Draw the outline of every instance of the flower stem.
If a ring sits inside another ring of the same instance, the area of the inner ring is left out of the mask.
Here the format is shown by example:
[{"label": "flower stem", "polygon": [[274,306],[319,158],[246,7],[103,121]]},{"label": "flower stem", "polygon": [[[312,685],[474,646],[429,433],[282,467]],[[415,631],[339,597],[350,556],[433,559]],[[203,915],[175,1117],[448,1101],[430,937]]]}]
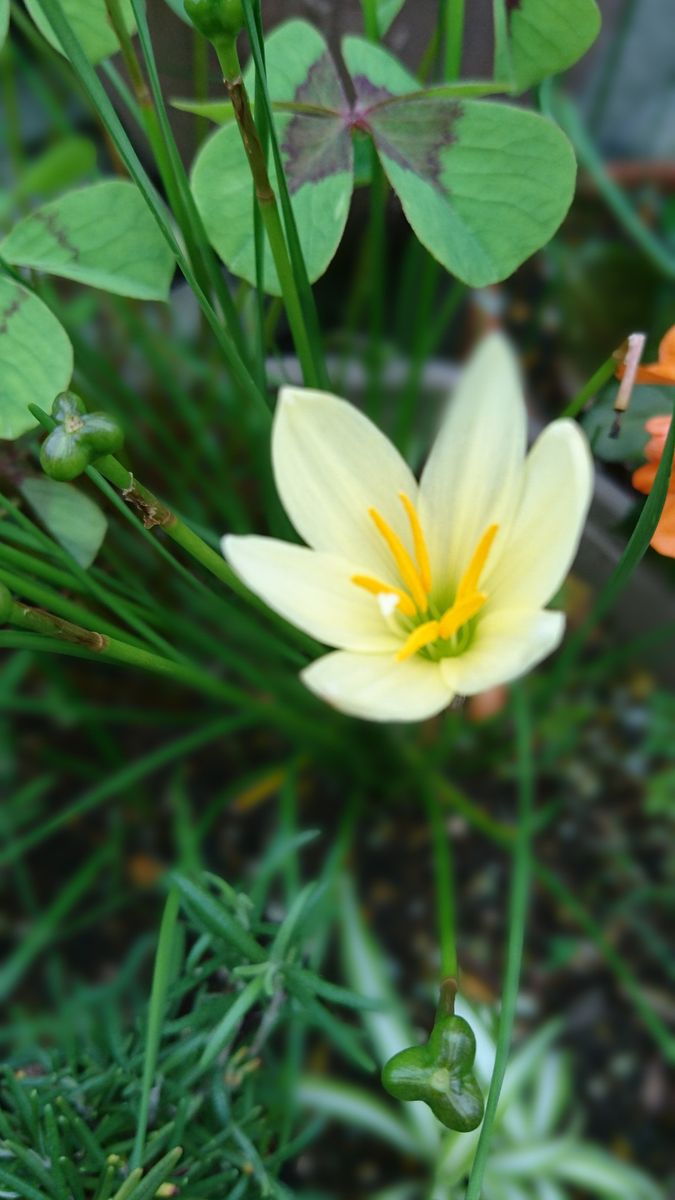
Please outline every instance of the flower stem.
[{"label": "flower stem", "polygon": [[309,386],[318,386],[319,380],[315,368],[313,351],[279,213],[277,201],[269,176],[265,154],[255,123],[248,95],[244,84],[234,38],[220,39],[214,43],[223,75],[224,83],[231,101],[252,177],[256,198],[274,261],[293,339],[301,365],[305,384]]},{"label": "flower stem", "polygon": [[[119,490],[124,500],[136,514],[146,531],[159,526],[172,541],[179,545],[208,571],[238,596],[297,641],[307,650],[314,650],[314,643],[269,610],[266,605],[247,589],[222,556],[210,546],[153,493],[136,480],[131,472],[112,456],[106,456],[95,461],[95,466],[87,468],[87,473],[96,483],[101,475]],[[30,410],[43,427],[51,431],[55,426],[54,420],[37,405],[29,405]]]},{"label": "flower stem", "polygon": [[454,885],[454,876],[451,845],[445,828],[440,805],[435,791],[431,786],[425,793],[429,819],[433,853],[440,948],[440,958],[441,978],[458,978],[458,964],[456,942],[456,919]]},{"label": "flower stem", "polygon": [[532,734],[530,712],[524,689],[521,685],[515,689],[514,698],[518,777],[518,810],[513,855],[513,871],[509,904],[506,960],[500,1017],[494,1066],[487,1099],[484,1118],[466,1192],[466,1200],[480,1200],[483,1177],[489,1153],[499,1099],[509,1056],[518,992],[532,869],[532,855],[533,811],[535,788],[532,747]]},{"label": "flower stem", "polygon": [[444,62],[444,80],[453,81],[460,77],[464,36],[465,0],[441,0],[441,7],[445,9],[442,16],[445,33]]},{"label": "flower stem", "polygon": [[562,418],[574,418],[583,410],[585,406],[612,377],[617,369],[618,360],[613,352],[601,365],[567,405],[561,414]]}]

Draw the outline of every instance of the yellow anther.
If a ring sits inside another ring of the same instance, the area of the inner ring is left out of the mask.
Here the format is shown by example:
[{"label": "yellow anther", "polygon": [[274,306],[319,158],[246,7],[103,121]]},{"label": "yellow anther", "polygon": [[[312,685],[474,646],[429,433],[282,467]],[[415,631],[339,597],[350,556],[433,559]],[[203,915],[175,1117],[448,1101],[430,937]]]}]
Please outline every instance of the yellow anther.
[{"label": "yellow anther", "polygon": [[398,536],[375,509],[371,508],[369,513],[377,528],[389,547],[395,560],[404,583],[411,595],[419,612],[424,613],[428,608],[428,598],[419,573],[406,549]]},{"label": "yellow anther", "polygon": [[474,592],[474,594],[454,603],[444,614],[439,623],[440,637],[446,639],[451,637],[482,608],[488,598],[485,593]]},{"label": "yellow anther", "polygon": [[404,492],[399,492],[399,496],[406,510],[412,533],[418,569],[425,592],[430,593],[432,585],[431,569],[426,542],[417,511],[408,496]]},{"label": "yellow anther", "polygon": [[410,635],[396,656],[396,661],[404,661],[416,653],[424,647],[437,639],[439,635],[439,622],[435,621],[429,621],[417,627]]},{"label": "yellow anther", "polygon": [[390,595],[398,597],[398,609],[403,615],[411,617],[415,616],[417,611],[414,604],[406,592],[391,585],[380,581],[373,577],[362,575],[354,575],[350,581],[374,595]]},{"label": "yellow anther", "polygon": [[486,563],[490,550],[499,527],[498,524],[492,524],[484,532],[473,555],[469,565],[461,578],[456,598],[456,603],[465,599],[476,592],[481,575]]}]

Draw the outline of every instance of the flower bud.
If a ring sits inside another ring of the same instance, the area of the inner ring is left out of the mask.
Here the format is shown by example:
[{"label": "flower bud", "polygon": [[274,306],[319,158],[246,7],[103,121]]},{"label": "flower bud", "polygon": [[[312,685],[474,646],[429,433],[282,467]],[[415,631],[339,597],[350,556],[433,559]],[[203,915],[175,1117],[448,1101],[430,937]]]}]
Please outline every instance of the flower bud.
[{"label": "flower bud", "polygon": [[197,30],[210,41],[216,41],[225,38],[229,39],[237,37],[244,27],[245,19],[241,0],[184,0],[184,6],[187,15]]}]

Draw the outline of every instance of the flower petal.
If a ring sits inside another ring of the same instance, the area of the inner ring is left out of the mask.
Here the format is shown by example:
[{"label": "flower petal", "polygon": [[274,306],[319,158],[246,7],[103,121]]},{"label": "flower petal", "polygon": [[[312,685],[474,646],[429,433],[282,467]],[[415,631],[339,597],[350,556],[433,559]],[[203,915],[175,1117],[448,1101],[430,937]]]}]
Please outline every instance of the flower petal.
[{"label": "flower petal", "polygon": [[546,604],[561,586],[575,556],[592,496],[593,480],[592,460],[585,436],[573,421],[559,420],[549,425],[536,441],[526,461],[523,491],[508,537],[491,570],[490,563],[481,584],[493,603],[501,608],[539,608]]},{"label": "flower petal", "polygon": [[307,548],[264,537],[229,535],[222,540],[223,553],[240,578],[275,611],[295,625],[327,645],[371,652],[397,651],[401,641],[389,631],[376,598],[350,582],[357,569],[336,556],[316,552]]},{"label": "flower petal", "polygon": [[667,497],[665,502],[657,528],[651,540],[652,547],[659,553],[667,557],[675,558],[675,494],[671,492]]},{"label": "flower petal", "polygon": [[283,505],[300,536],[316,550],[333,553],[363,564],[390,582],[397,582],[392,557],[368,513],[374,507],[401,538],[408,549],[412,549],[409,524],[398,494],[402,491],[415,503],[418,485],[398,451],[367,417],[351,404],[327,393],[289,387],[282,389],[274,423],[272,453],[276,483]]},{"label": "flower petal", "polygon": [[566,618],[562,612],[515,610],[501,610],[487,615],[480,620],[474,642],[466,652],[456,657],[443,659],[440,664],[447,686],[460,695],[473,695],[512,680],[524,674],[554,650],[562,640]]},{"label": "flower petal", "polygon": [[444,681],[438,665],[417,657],[398,663],[388,655],[369,655],[344,652],[336,652],[317,660],[301,673],[301,678],[310,690],[337,709],[350,715],[370,720],[408,722],[423,720],[437,714],[453,700],[453,693]]},{"label": "flower petal", "polygon": [[428,540],[433,574],[438,578],[450,578],[455,585],[468,564],[481,536],[491,523],[501,525],[499,540],[503,542],[503,528],[509,521],[518,498],[526,443],[526,414],[519,371],[511,347],[500,334],[491,334],[480,345],[470,360],[450,404],[423,474],[420,486],[420,514]]}]

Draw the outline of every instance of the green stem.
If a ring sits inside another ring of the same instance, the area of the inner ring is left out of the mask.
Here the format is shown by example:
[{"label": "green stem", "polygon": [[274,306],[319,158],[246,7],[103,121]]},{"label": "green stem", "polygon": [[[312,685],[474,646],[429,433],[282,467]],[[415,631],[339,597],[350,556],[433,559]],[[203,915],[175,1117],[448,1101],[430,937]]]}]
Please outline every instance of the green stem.
[{"label": "green stem", "polygon": [[142,1166],[149,1115],[152,1087],[155,1076],[170,982],[175,960],[175,938],[180,902],[178,889],[172,888],[167,899],[160,927],[151,989],[141,1094],[135,1140],[129,1166],[133,1168]]},{"label": "green stem", "polygon": [[184,254],[176,238],[162,203],[126,133],[108,96],[87,57],[63,10],[61,0],[41,0],[41,5],[65,51],[72,67],[87,97],[105,126],[108,134],[128,172],[138,187],[173,255],[178,266],[192,290],[226,360],[234,383],[269,421],[271,417],[266,398],[261,392],[239,352],[232,334],[223,325],[217,313],[199,284],[189,260]]},{"label": "green stem", "polygon": [[444,21],[445,29],[444,78],[447,82],[460,78],[464,37],[465,5],[465,0],[440,0],[445,10],[445,17]]},{"label": "green stem", "polygon": [[515,707],[518,774],[518,807],[515,841],[513,851],[513,871],[509,907],[506,963],[494,1067],[487,1099],[484,1118],[466,1192],[466,1200],[480,1200],[483,1177],[487,1163],[499,1099],[509,1056],[518,992],[532,867],[531,854],[532,821],[535,789],[532,753],[532,734],[529,708],[523,687],[515,688]]},{"label": "green stem", "polygon": [[435,884],[440,946],[441,979],[451,978],[458,979],[458,960],[456,942],[456,918],[453,869],[451,844],[443,820],[441,808],[435,790],[429,789],[426,795],[434,862]]},{"label": "green stem", "polygon": [[[248,590],[222,556],[210,546],[148,489],[134,479],[133,474],[112,456],[107,456],[96,461],[96,466],[87,468],[87,474],[96,481],[99,474],[110,482],[121,494],[124,500],[138,516],[147,531],[157,526],[174,542],[179,545],[208,571],[248,604],[284,629],[286,634],[300,639],[305,648],[313,648],[313,643],[297,630],[291,633],[292,628],[271,613],[267,606]],[[30,410],[43,427],[51,431],[56,423],[38,405],[30,405]]]},{"label": "green stem", "polygon": [[372,41],[377,42],[380,40],[380,34],[378,16],[378,9],[377,0],[362,0],[364,23],[364,30],[367,38]]},{"label": "green stem", "polygon": [[277,201],[268,173],[265,152],[261,143],[242,76],[234,39],[221,39],[215,45],[225,86],[231,101],[252,177],[257,202],[274,261],[294,343],[301,365],[306,386],[317,386],[319,382],[315,369],[313,351],[279,213]]},{"label": "green stem", "polygon": [[616,372],[618,361],[613,353],[606,359],[568,404],[560,415],[564,418],[574,418],[583,410],[586,405],[611,378]]}]

